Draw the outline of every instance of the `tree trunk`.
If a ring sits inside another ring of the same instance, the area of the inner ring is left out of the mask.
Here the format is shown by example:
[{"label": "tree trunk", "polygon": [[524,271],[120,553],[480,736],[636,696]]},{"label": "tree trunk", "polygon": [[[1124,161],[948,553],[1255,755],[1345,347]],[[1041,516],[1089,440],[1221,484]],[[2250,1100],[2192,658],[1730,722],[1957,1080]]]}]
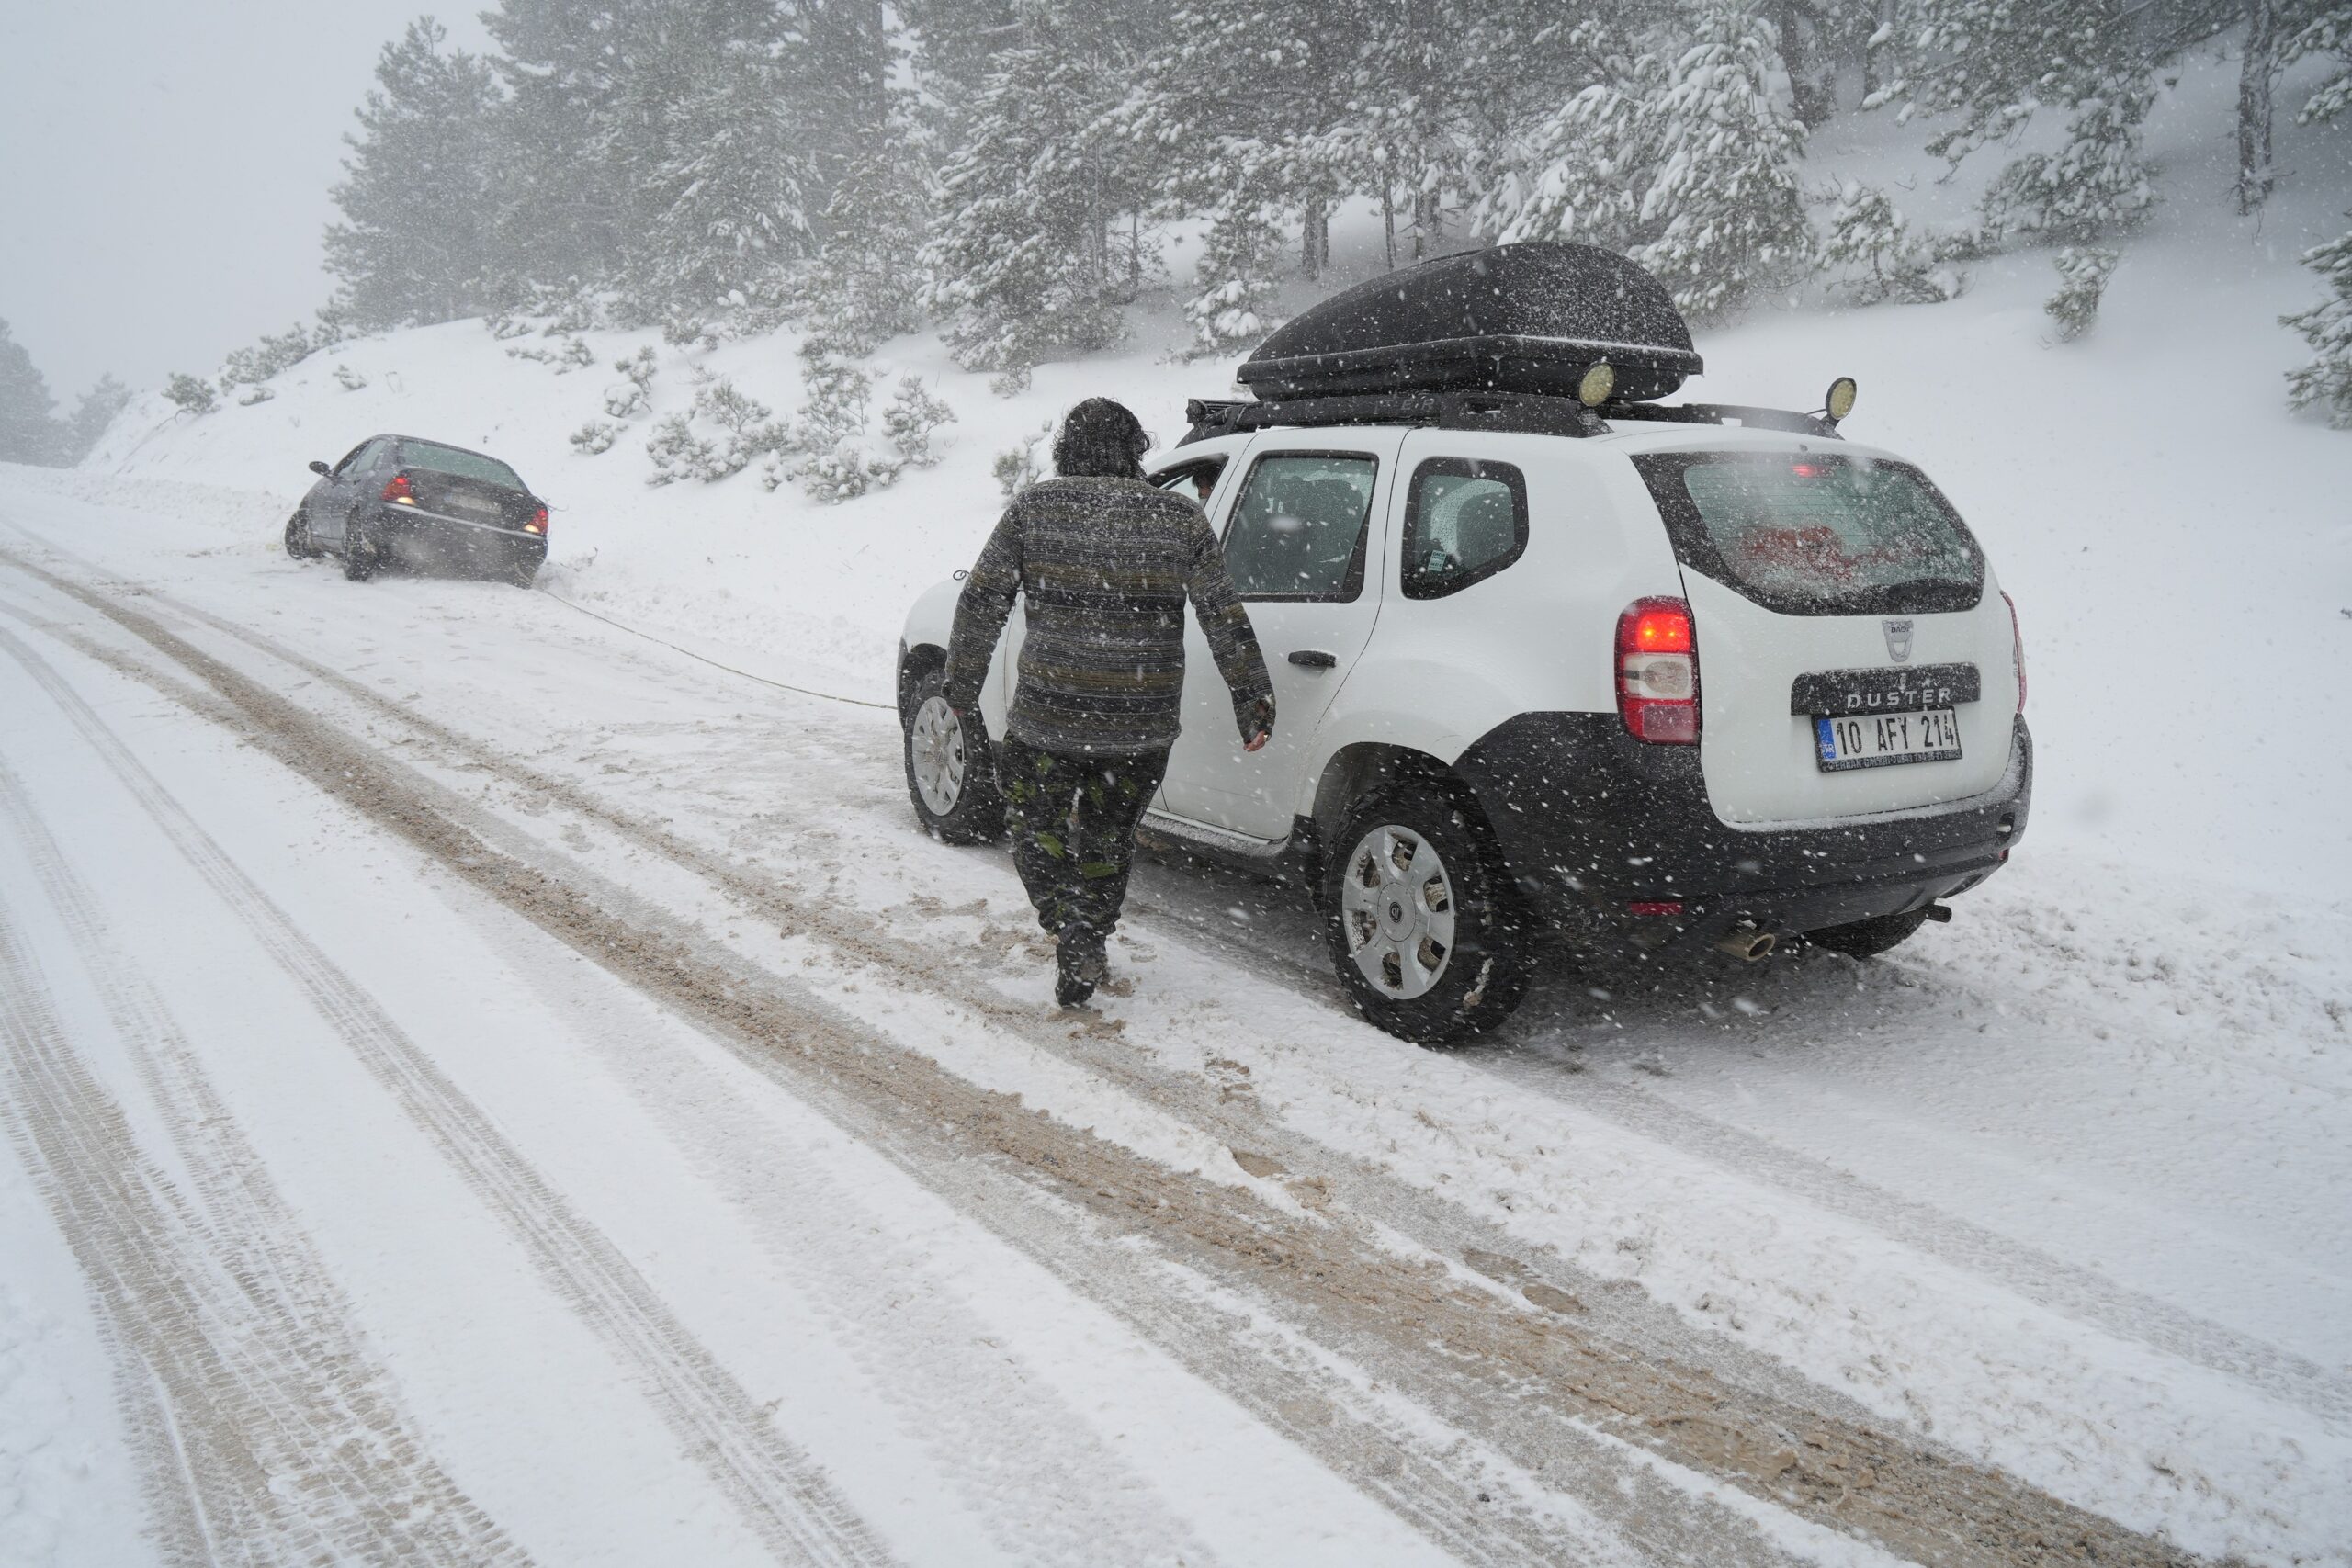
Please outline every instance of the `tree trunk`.
[{"label": "tree trunk", "polygon": [[1384,222],[1385,259],[1386,270],[1394,270],[1396,264],[1396,228],[1393,189],[1387,168],[1384,165],[1382,180],[1382,210]]},{"label": "tree trunk", "polygon": [[1831,102],[1815,69],[1815,50],[1812,36],[1802,21],[1806,9],[1802,0],[1781,0],[1770,13],[1779,33],[1780,52],[1792,86],[1792,108],[1796,118],[1809,130],[1816,130],[1828,116]]},{"label": "tree trunk", "polygon": [[1305,208],[1302,223],[1301,259],[1302,272],[1310,279],[1317,278],[1329,265],[1329,209],[1323,198],[1319,196],[1309,198]]},{"label": "tree trunk", "polygon": [[2239,87],[2237,135],[2239,162],[2237,190],[2241,214],[2251,214],[2266,201],[2275,179],[2272,163],[2273,87],[2277,72],[2277,18],[2274,0],[2245,0],[2247,24]]}]

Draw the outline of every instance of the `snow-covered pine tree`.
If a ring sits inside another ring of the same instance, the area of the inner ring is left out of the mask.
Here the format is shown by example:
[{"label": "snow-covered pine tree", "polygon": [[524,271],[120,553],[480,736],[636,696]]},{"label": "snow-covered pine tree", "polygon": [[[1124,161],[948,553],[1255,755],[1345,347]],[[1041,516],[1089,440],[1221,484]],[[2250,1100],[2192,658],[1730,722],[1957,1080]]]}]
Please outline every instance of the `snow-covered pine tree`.
[{"label": "snow-covered pine tree", "polygon": [[218,405],[218,396],[214,388],[203,379],[183,372],[170,375],[164,390],[164,396],[183,412],[199,416],[214,412]]},{"label": "snow-covered pine tree", "polygon": [[1992,235],[2028,233],[2077,242],[2129,231],[2143,219],[2152,202],[2140,141],[2140,125],[2154,96],[2148,85],[2155,56],[2141,24],[2145,0],[2072,0],[2064,6],[2015,0],[1909,0],[1902,93],[1920,108],[1962,116],[1960,124],[1930,140],[1927,150],[1955,165],[1980,146],[2012,136],[2041,107],[2070,113],[2068,142],[2056,155],[2029,154],[2013,162],[1994,183],[1984,204]]},{"label": "snow-covered pine tree", "polygon": [[15,342],[6,321],[0,321],[0,462],[51,466],[66,461],[67,435],[54,416],[54,402],[45,379],[24,347]]},{"label": "snow-covered pine tree", "polygon": [[933,447],[933,437],[942,424],[956,422],[956,415],[944,401],[929,391],[916,377],[910,375],[902,378],[891,402],[883,412],[882,423],[884,434],[910,467],[931,467],[940,459]]},{"label": "snow-covered pine tree", "polygon": [[2352,0],[2309,0],[2310,16],[2293,33],[2282,52],[2282,62],[2312,55],[2323,56],[2330,62],[2329,73],[2312,90],[2297,115],[2301,123],[2317,123],[2333,119],[2352,107]]},{"label": "snow-covered pine tree", "polygon": [[446,32],[428,17],[412,22],[400,40],[383,47],[375,70],[376,82],[357,113],[360,133],[346,136],[345,177],[332,192],[344,219],[325,231],[326,263],[340,283],[339,317],[368,328],[459,319],[485,308],[491,271],[492,178],[494,158],[491,124],[497,102],[496,80],[488,63],[464,51],[445,49]]},{"label": "snow-covered pine tree", "polygon": [[2045,303],[2045,311],[2056,324],[2061,341],[2071,341],[2083,335],[2095,324],[2107,283],[2120,257],[2117,252],[2107,248],[2068,246],[2060,250],[2052,262],[2061,277],[2061,288]]},{"label": "snow-covered pine tree", "polygon": [[67,423],[67,461],[76,463],[94,450],[112,423],[131,401],[131,390],[110,374],[106,374],[82,394]]},{"label": "snow-covered pine tree", "polygon": [[1677,61],[1657,106],[1657,172],[1642,197],[1641,220],[1664,226],[1634,254],[1668,288],[1686,314],[1717,318],[1739,307],[1753,292],[1801,278],[1815,263],[1816,243],[1804,212],[1797,169],[1806,134],[1781,96],[1782,77],[1775,28],[1746,0],[1701,0],[1698,41]]},{"label": "snow-covered pine tree", "polygon": [[799,286],[799,301],[815,326],[848,354],[862,357],[886,340],[919,328],[922,250],[934,209],[936,181],[930,168],[928,141],[910,95],[892,94],[887,102],[886,118],[873,130],[864,151],[837,164],[820,222],[821,243]]},{"label": "snow-covered pine tree", "polygon": [[1913,232],[1907,220],[1883,189],[1849,180],[1838,191],[1820,254],[1825,264],[1849,269],[1853,276],[1849,289],[1856,303],[1871,304],[1893,299],[1922,304],[1950,299],[1960,290],[1958,276],[1936,265],[1930,249]]},{"label": "snow-covered pine tree", "polygon": [[929,276],[923,303],[947,324],[944,335],[962,364],[975,369],[1008,369],[1108,346],[1123,330],[1117,308],[1130,294],[1142,260],[1134,231],[1148,198],[1142,149],[1102,132],[1106,114],[1121,101],[1134,51],[1097,6],[1065,0],[1029,0],[1011,44],[1000,51],[967,108],[960,150],[943,173],[940,215],[922,256]]},{"label": "snow-covered pine tree", "polygon": [[710,40],[696,71],[664,114],[667,153],[652,172],[652,187],[661,209],[648,231],[630,245],[630,288],[641,317],[655,318],[673,304],[723,311],[730,302],[771,302],[782,294],[788,270],[807,253],[812,235],[808,209],[815,175],[805,148],[807,131],[793,111],[781,39],[725,37]]},{"label": "snow-covered pine tree", "polygon": [[1195,335],[1186,354],[1192,357],[1225,355],[1248,349],[1279,324],[1273,314],[1273,299],[1285,254],[1280,207],[1261,193],[1242,186],[1219,204],[1210,220],[1195,276],[1195,290],[1183,306]]},{"label": "snow-covered pine tree", "polygon": [[2352,232],[2306,253],[2301,260],[2325,282],[2329,296],[2306,310],[2280,318],[2283,324],[2299,333],[2314,352],[2312,361],[2289,373],[2290,398],[2295,407],[2317,407],[2324,411],[2335,427],[2352,431]]}]

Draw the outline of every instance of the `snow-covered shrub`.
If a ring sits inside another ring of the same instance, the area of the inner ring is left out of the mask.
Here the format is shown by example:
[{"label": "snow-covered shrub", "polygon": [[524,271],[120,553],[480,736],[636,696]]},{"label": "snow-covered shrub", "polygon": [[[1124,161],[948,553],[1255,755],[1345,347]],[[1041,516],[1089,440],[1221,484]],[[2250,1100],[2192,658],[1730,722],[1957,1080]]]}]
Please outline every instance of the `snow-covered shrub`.
[{"label": "snow-covered shrub", "polygon": [[218,378],[223,387],[244,385],[256,386],[304,359],[312,350],[306,330],[298,323],[280,335],[265,334],[254,346],[232,351],[227,357]]},{"label": "snow-covered shrub", "polygon": [[2280,318],[2283,324],[2301,333],[2315,353],[2313,361],[2289,373],[2290,390],[2294,407],[2319,407],[2335,428],[2352,430],[2352,232],[2305,253],[2301,261],[2319,274],[2329,288],[2329,297],[2303,311]]},{"label": "snow-covered shrub", "polygon": [[641,346],[635,355],[616,359],[614,363],[615,370],[628,378],[639,389],[649,389],[658,369],[657,356],[650,345]]},{"label": "snow-covered shrub", "polygon": [[617,425],[604,421],[590,420],[570,435],[569,441],[582,455],[594,456],[608,451],[616,442],[620,433]]},{"label": "snow-covered shrub", "polygon": [[811,498],[826,503],[842,502],[888,485],[898,479],[905,465],[878,457],[867,449],[860,436],[845,436],[831,444],[812,449],[786,470]]},{"label": "snow-covered shrub", "polygon": [[2106,284],[2118,260],[2118,253],[2110,249],[2072,246],[2062,249],[2053,260],[2061,279],[2061,288],[2045,302],[2044,310],[2055,321],[2061,341],[2071,341],[2081,336],[2095,323]]},{"label": "snow-covered shrub", "polygon": [[934,432],[944,423],[956,422],[956,416],[949,406],[923,388],[919,379],[910,375],[902,378],[891,401],[882,414],[883,434],[899,451],[909,467],[926,468],[939,461],[932,444]]},{"label": "snow-covered shrub", "polygon": [[333,378],[336,384],[347,391],[355,391],[365,389],[368,384],[366,378],[345,364],[337,364],[333,370]]},{"label": "snow-covered shrub", "polygon": [[1030,390],[1032,383],[1032,371],[1027,366],[1008,369],[992,376],[987,384],[992,395],[1008,399],[1023,395]]},{"label": "snow-covered shrub", "polygon": [[164,396],[183,412],[199,416],[214,411],[218,405],[217,395],[212,386],[203,379],[183,373],[174,373],[164,387]]},{"label": "snow-covered shrub", "polygon": [[274,400],[275,393],[266,385],[255,384],[246,387],[236,400],[240,406],[253,406]]},{"label": "snow-covered shrub", "polygon": [[650,400],[644,388],[632,382],[607,388],[604,395],[604,407],[606,413],[615,420],[625,420],[650,411]]},{"label": "snow-covered shrub", "polygon": [[845,437],[862,434],[866,423],[871,394],[871,378],[833,351],[820,338],[811,337],[800,349],[806,400],[798,420],[811,448],[823,446]]},{"label": "snow-covered shrub", "polygon": [[656,423],[648,439],[645,450],[655,470],[647,482],[657,487],[683,479],[707,478],[718,458],[714,444],[695,434],[686,415],[673,414]]},{"label": "snow-covered shrub", "polygon": [[1988,189],[1982,203],[1987,231],[1996,237],[2031,235],[2079,243],[2132,231],[2143,223],[2155,202],[2141,149],[2141,125],[2154,95],[2146,85],[2118,79],[2105,92],[2082,103],[2070,124],[2068,142],[2054,155],[2029,154],[2008,164]]},{"label": "snow-covered shrub", "polygon": [[1907,220],[1883,190],[1849,180],[1838,191],[1820,254],[1826,264],[1853,270],[1849,291],[1856,303],[1873,304],[1891,299],[1923,303],[1948,300],[1961,292],[1962,279],[1948,268],[1936,267],[1930,247],[1913,233]]},{"label": "snow-covered shrub", "polygon": [[1047,421],[1038,435],[1021,445],[999,454],[992,464],[992,472],[1005,498],[1009,500],[1039,479],[1044,472],[1040,451],[1050,443],[1053,427]]},{"label": "snow-covered shrub", "polygon": [[662,340],[672,347],[686,349],[697,346],[714,350],[719,344],[719,333],[714,326],[698,315],[684,311],[672,311],[663,321],[662,328]]},{"label": "snow-covered shrub", "polygon": [[509,357],[550,365],[558,375],[567,374],[572,369],[593,366],[596,357],[582,338],[573,335],[557,348],[531,347],[509,347],[506,351]]},{"label": "snow-covered shrub", "polygon": [[495,340],[503,342],[530,334],[532,329],[529,323],[503,311],[495,311],[484,317],[484,324]]}]

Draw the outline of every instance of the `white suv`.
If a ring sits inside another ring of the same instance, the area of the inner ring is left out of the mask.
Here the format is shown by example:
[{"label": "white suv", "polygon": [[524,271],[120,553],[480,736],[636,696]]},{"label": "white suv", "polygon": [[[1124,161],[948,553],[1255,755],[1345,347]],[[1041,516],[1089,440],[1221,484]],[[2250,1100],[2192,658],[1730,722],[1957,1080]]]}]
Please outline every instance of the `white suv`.
[{"label": "white suv", "polygon": [[[1860,956],[1890,949],[2005,863],[2025,827],[2031,778],[2023,667],[2014,615],[1976,542],[1932,482],[1894,454],[1842,441],[1833,418],[1705,405],[1588,407],[1556,395],[1385,392],[1276,403],[1195,403],[1193,435],[1153,468],[1154,481],[1202,496],[1272,672],[1280,717],[1271,743],[1250,755],[1235,742],[1228,697],[1196,625],[1189,629],[1184,726],[1146,829],[1211,854],[1303,874],[1318,892],[1337,974],[1369,1018],[1407,1039],[1440,1042],[1491,1027],[1512,1010],[1548,948],[1622,942],[1654,953],[1716,946],[1752,958],[1793,934]],[[918,601],[901,643],[899,682],[911,797],[922,823],[944,840],[978,842],[1002,831],[983,734],[965,732],[938,694],[958,583],[947,581]],[[1002,734],[1023,621],[1017,606],[979,704],[988,734]]]}]

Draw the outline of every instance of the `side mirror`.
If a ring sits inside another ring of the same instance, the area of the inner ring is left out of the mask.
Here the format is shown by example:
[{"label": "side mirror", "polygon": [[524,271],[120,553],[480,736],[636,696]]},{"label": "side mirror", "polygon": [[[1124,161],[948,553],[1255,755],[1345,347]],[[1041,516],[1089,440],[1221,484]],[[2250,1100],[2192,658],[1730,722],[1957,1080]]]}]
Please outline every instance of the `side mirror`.
[{"label": "side mirror", "polygon": [[332,471],[329,465],[322,460],[312,460],[307,466],[309,470],[322,477],[329,476]]}]

